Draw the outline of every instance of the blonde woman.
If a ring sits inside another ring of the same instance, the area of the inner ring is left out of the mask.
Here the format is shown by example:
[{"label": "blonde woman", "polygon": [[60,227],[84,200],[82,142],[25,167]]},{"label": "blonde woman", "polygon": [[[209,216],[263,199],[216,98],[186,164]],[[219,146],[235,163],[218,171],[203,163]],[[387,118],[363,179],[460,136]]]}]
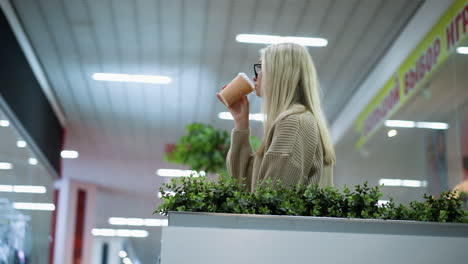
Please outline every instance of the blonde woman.
[{"label": "blonde woman", "polygon": [[336,160],[335,154],[325,118],[321,107],[318,84],[315,67],[307,50],[301,45],[289,43],[271,45],[261,51],[261,60],[254,65],[256,94],[263,98],[262,110],[266,117],[264,124],[264,137],[258,151],[254,153],[249,142],[250,131],[249,124],[249,103],[246,96],[228,108],[234,119],[235,127],[232,132],[230,149],[227,158],[227,166],[229,175],[238,179],[246,179],[248,189],[253,192],[258,184],[267,179],[275,181],[279,180],[287,186],[298,184],[317,184],[321,187],[333,186],[332,167]]}]

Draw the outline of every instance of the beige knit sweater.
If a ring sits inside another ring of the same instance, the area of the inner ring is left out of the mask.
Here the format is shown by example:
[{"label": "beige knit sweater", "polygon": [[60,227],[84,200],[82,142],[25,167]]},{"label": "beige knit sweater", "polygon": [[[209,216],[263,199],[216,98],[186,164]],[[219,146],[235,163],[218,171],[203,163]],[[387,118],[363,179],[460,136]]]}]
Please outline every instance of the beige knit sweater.
[{"label": "beige knit sweater", "polygon": [[232,132],[230,149],[227,158],[227,167],[229,175],[240,180],[245,178],[248,190],[253,192],[256,186],[265,179],[278,180],[289,186],[300,183],[306,185],[317,184],[321,187],[333,186],[333,177],[331,167],[324,168],[323,159],[323,149],[316,121],[312,113],[306,110],[304,106],[300,105],[294,105],[291,109],[280,115],[275,122],[268,137],[266,152],[263,157],[256,155],[253,151],[249,141],[250,133],[250,129],[240,130],[234,129]]}]

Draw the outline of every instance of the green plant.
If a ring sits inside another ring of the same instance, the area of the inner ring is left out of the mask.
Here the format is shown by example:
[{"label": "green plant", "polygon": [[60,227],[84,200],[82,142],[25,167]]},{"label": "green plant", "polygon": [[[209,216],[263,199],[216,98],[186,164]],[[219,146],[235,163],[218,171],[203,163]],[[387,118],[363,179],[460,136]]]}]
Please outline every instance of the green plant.
[{"label": "green plant", "polygon": [[[204,171],[208,173],[217,173],[223,176],[227,177],[226,162],[226,158],[230,145],[230,137],[228,132],[216,129],[209,125],[194,123],[186,126],[187,134],[183,136],[177,141],[174,149],[165,155],[165,160],[169,162],[186,165],[196,171]],[[256,137],[252,136],[249,139],[254,150],[258,149],[260,142]]]},{"label": "green plant", "polygon": [[209,125],[195,123],[188,125],[186,129],[188,133],[180,138],[176,144],[173,151],[165,154],[165,160],[170,162],[187,165],[193,170],[200,171],[205,171],[208,173],[219,173],[225,170],[225,160],[230,144],[230,139],[228,133],[225,131],[218,130]]},{"label": "green plant", "polygon": [[163,201],[154,213],[166,214],[170,211],[179,211],[244,214],[291,215],[354,218],[363,218],[444,222],[467,222],[467,213],[463,209],[463,198],[454,192],[443,192],[438,199],[425,194],[423,202],[412,202],[407,206],[401,204],[396,206],[392,198],[389,203],[381,206],[377,203],[382,194],[379,187],[370,188],[366,183],[355,186],[353,192],[345,186],[342,192],[334,188],[320,188],[316,185],[312,186],[299,185],[291,187],[286,187],[279,182],[267,181],[257,187],[254,193],[248,192],[245,187],[245,183],[240,183],[230,178],[221,178],[217,180],[209,180],[205,178],[188,177],[180,179],[174,179],[169,183],[164,183],[160,188]]}]

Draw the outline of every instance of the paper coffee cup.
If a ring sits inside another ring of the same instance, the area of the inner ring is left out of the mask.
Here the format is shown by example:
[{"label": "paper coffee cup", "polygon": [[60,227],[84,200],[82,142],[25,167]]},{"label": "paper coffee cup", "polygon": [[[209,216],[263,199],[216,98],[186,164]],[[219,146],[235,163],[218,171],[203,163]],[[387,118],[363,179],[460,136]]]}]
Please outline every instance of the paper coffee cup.
[{"label": "paper coffee cup", "polygon": [[220,94],[219,94],[225,105],[230,106],[236,102],[241,99],[241,97],[255,91],[255,86],[253,82],[245,73],[241,72],[222,90]]}]

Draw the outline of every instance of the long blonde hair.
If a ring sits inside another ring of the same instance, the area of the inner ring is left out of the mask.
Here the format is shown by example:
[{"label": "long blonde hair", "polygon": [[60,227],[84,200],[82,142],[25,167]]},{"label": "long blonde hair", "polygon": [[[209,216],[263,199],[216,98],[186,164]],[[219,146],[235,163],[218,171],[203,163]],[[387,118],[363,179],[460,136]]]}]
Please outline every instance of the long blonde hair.
[{"label": "long blonde hair", "polygon": [[305,106],[306,110],[310,111],[316,119],[324,151],[323,158],[325,165],[331,165],[336,162],[336,158],[327,123],[321,107],[320,96],[316,71],[311,57],[306,48],[300,45],[292,43],[282,43],[268,46],[267,48],[261,50],[262,76],[261,82],[263,101],[262,110],[266,117],[264,124],[264,138],[257,154],[263,156],[265,152],[268,136],[275,123],[281,118],[282,114],[291,109],[296,103]]}]

